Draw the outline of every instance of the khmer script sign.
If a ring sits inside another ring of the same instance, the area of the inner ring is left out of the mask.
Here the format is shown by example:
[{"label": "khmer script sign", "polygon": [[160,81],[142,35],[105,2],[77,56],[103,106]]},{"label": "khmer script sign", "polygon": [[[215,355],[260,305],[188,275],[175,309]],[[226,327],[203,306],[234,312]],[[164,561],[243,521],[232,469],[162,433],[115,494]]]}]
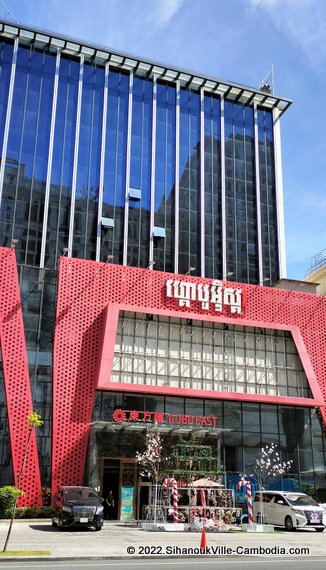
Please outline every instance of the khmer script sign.
[{"label": "khmer script sign", "polygon": [[223,282],[219,280],[213,280],[211,284],[195,283],[170,279],[166,281],[166,293],[167,297],[177,299],[179,303],[179,307],[185,307],[190,308],[192,302],[199,302],[203,310],[209,310],[211,306],[214,306],[216,312],[222,312],[225,305],[229,306],[231,314],[242,314],[243,297],[242,290],[229,286],[223,287]]}]

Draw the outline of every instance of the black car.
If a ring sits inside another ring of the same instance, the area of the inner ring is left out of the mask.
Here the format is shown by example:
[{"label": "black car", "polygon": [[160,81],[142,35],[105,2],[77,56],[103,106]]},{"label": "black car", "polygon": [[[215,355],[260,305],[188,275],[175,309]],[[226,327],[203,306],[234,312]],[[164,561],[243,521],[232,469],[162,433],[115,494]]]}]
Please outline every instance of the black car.
[{"label": "black car", "polygon": [[52,518],[52,526],[57,527],[61,530],[65,527],[94,527],[96,531],[100,531],[103,525],[103,510],[102,501],[94,488],[79,486],[60,486],[57,490],[54,498]]}]

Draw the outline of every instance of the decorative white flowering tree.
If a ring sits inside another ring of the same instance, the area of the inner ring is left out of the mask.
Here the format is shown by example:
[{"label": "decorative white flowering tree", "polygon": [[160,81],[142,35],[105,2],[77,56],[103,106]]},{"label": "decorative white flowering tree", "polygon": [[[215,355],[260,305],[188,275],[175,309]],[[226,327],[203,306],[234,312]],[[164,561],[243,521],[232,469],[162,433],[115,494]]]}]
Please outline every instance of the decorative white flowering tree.
[{"label": "decorative white flowering tree", "polygon": [[[264,491],[270,483],[284,474],[289,471],[293,462],[292,460],[286,461],[281,461],[280,456],[277,450],[277,444],[272,443],[261,448],[261,455],[255,459],[251,477],[255,478],[261,490]],[[261,522],[264,522],[265,518],[265,504],[261,497]]]},{"label": "decorative white flowering tree", "polygon": [[157,495],[158,485],[163,477],[164,466],[167,458],[162,455],[163,446],[162,445],[162,439],[157,428],[151,429],[146,431],[145,442],[146,447],[144,452],[136,452],[136,459],[141,468],[140,475],[148,477],[152,480],[154,488],[154,521],[156,521],[157,503]]},{"label": "decorative white flowering tree", "polygon": [[261,490],[266,490],[266,488],[270,483],[284,474],[291,468],[293,461],[291,460],[285,462],[280,460],[280,456],[277,450],[277,445],[273,443],[262,448],[260,457],[256,458],[253,467],[253,476],[257,481]]},{"label": "decorative white flowering tree", "polygon": [[151,430],[147,430],[145,440],[146,448],[144,452],[136,452],[136,459],[141,467],[141,475],[151,478],[154,484],[158,484],[161,477],[162,463],[162,442],[160,434],[156,428]]}]

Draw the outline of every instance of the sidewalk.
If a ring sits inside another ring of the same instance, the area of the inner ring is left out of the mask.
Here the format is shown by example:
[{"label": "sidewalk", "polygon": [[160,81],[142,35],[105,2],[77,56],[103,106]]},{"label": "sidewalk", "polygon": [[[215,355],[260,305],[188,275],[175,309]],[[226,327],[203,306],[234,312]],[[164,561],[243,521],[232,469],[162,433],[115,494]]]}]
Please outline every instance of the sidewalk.
[{"label": "sidewalk", "polygon": [[[201,533],[181,532],[146,532],[137,527],[129,527],[120,522],[105,521],[103,529],[99,532],[84,529],[60,531],[52,527],[51,522],[47,520],[34,520],[32,521],[15,521],[7,550],[47,550],[51,552],[51,556],[27,556],[29,560],[38,558],[45,559],[111,558],[125,558],[130,559],[147,557],[178,556],[185,556],[186,552],[179,549],[194,548],[200,548]],[[285,548],[287,554],[289,548],[300,548],[305,547],[310,549],[310,556],[326,556],[326,529],[323,534],[312,531],[299,531],[290,533],[281,531],[276,533],[265,534],[261,533],[207,533],[207,547],[221,547],[221,551],[214,554],[221,556],[226,547],[231,547],[237,556],[236,548],[260,547],[267,548]],[[8,521],[1,521],[0,526],[0,545],[2,549],[8,525]],[[297,556],[303,555],[298,552]]]}]

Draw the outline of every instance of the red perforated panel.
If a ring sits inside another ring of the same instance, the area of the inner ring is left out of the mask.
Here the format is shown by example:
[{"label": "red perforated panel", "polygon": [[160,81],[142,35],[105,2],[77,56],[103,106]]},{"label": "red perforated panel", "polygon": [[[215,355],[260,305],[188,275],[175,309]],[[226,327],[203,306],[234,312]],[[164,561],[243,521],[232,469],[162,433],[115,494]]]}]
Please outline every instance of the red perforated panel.
[{"label": "red perforated panel", "polygon": [[[19,287],[14,249],[0,248],[0,339],[2,355],[11,445],[15,485],[21,468],[28,435],[28,426],[27,417],[29,412],[33,409],[32,402],[24,333]],[[20,501],[20,505],[42,505],[41,486],[35,431],[31,437],[27,459],[21,483],[21,489],[25,491],[25,495]]]},{"label": "red perforated panel", "polygon": [[86,453],[89,424],[91,420],[96,377],[95,372],[97,366],[98,344],[102,327],[103,317],[102,312],[107,301],[107,266],[85,261],[67,260],[63,257],[60,262],[59,285],[60,293],[58,297],[56,330],[54,347],[53,392],[53,419],[52,486],[55,491],[58,484],[71,485],[81,483]]},{"label": "red perforated panel", "polygon": [[[116,314],[114,307],[133,311],[175,315],[212,319],[259,327],[286,328],[291,330],[305,368],[315,399],[321,401],[320,390],[326,400],[325,345],[326,299],[320,296],[289,291],[239,284],[234,285],[245,293],[246,305],[241,314],[232,314],[229,306],[225,306],[222,313],[216,313],[213,306],[207,312],[197,301],[191,302],[191,308],[179,307],[178,300],[166,297],[166,280],[178,278],[171,274],[75,259],[62,258],[60,262],[60,272],[54,354],[54,426],[53,449],[53,485],[81,483],[86,455],[89,427],[102,347],[107,361],[104,368],[109,369],[114,344],[109,336],[114,333]],[[286,401],[291,404],[291,398],[247,395],[238,398],[255,401]],[[167,387],[165,393],[193,396],[207,396],[198,391],[171,389]],[[143,386],[113,384],[112,390],[145,390]],[[212,281],[188,276],[179,276],[182,280],[211,285]],[[112,313],[112,321],[106,324],[106,314],[109,318]],[[314,372],[319,385],[314,385]],[[224,394],[227,399],[231,394]],[[324,420],[326,415],[323,407]],[[110,303],[109,310],[105,310]]]}]

